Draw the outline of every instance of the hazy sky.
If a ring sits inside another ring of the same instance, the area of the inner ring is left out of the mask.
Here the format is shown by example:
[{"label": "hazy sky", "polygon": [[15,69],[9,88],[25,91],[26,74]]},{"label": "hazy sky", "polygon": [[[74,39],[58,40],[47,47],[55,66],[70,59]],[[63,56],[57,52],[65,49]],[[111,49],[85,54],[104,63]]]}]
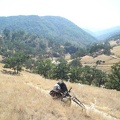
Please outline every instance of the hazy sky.
[{"label": "hazy sky", "polygon": [[71,21],[80,27],[84,28],[88,28],[91,30],[102,29],[109,28],[111,27],[120,25],[120,0],[0,0],[0,16],[4,16],[23,15],[36,15],[43,16],[48,15],[59,16],[64,17]]}]

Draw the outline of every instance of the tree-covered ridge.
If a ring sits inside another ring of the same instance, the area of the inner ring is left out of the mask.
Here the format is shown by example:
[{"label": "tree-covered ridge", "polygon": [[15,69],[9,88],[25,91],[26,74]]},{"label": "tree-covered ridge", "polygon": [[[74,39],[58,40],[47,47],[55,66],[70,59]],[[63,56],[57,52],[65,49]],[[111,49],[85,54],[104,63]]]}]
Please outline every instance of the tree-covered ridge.
[{"label": "tree-covered ridge", "polygon": [[68,41],[72,43],[83,47],[89,44],[98,41],[95,38],[86,32],[70,21],[64,18],[57,16],[41,16],[43,17],[35,16],[13,16],[9,17],[0,17],[0,30],[4,30],[6,28],[13,31],[20,30],[31,33],[39,34],[38,35],[47,39],[48,39],[59,42],[66,42]]},{"label": "tree-covered ridge", "polygon": [[[38,60],[39,59],[44,59],[49,58],[53,59],[53,57],[65,57],[65,55],[69,53],[69,54],[74,56],[74,58],[82,56],[86,54],[88,52],[84,52],[84,49],[74,45],[68,42],[64,43],[60,43],[55,41],[50,40],[35,34],[30,34],[23,31],[14,31],[14,32],[7,29],[5,29],[1,32],[0,37],[0,55],[1,55],[5,57],[9,57],[13,55],[15,53],[19,51],[24,52],[24,53],[29,55],[34,59]],[[75,57],[74,54],[79,51],[79,55],[78,53]]]},{"label": "tree-covered ridge", "polygon": [[30,55],[34,57],[32,58],[38,58],[36,59],[43,58],[48,58],[59,57],[63,57],[68,53],[70,54],[72,59],[77,58],[79,58],[85,55],[90,54],[93,56],[99,55],[101,54],[105,54],[109,55],[111,54],[110,51],[111,48],[108,42],[101,43],[97,44],[94,44],[88,47],[83,49],[83,48],[76,46],[69,42],[61,43],[45,38],[35,34],[30,34],[23,31],[14,31],[7,29],[3,29],[5,30],[1,31],[0,38],[0,54],[3,56],[7,57],[18,51],[20,51],[25,52],[25,53]]},{"label": "tree-covered ridge", "polygon": [[65,55],[69,53],[72,59],[79,58],[88,54],[91,54],[91,56],[97,56],[95,55],[105,54],[109,55],[111,54],[110,51],[111,48],[108,42],[104,43],[94,44],[84,49],[74,45],[73,44],[69,42],[63,43],[61,43],[47,39],[43,37],[33,34],[26,33],[23,31],[14,31],[14,32],[7,29],[5,29],[1,32],[0,37],[0,54],[5,57],[8,57],[13,55],[13,53],[20,51],[21,51],[29,55],[34,59],[43,59],[57,57],[65,57]]}]

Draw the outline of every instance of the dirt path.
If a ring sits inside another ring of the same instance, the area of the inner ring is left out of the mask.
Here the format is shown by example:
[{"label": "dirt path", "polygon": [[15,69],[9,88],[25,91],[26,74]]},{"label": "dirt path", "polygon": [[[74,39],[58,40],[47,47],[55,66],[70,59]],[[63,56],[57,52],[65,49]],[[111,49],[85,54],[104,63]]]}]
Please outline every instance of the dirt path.
[{"label": "dirt path", "polygon": [[[95,108],[95,103],[92,103],[92,105],[88,105],[84,104],[86,108],[86,113],[89,115],[90,112],[92,112],[104,117],[106,120],[120,120],[106,113]],[[24,83],[31,87],[42,92],[43,94],[44,92],[47,96],[49,93],[49,91],[47,90],[45,90],[41,88],[40,87],[39,85],[35,85],[31,82],[27,82],[29,83]],[[74,103],[73,102],[73,104],[74,104]]]},{"label": "dirt path", "polygon": [[90,112],[91,111],[98,114],[98,115],[102,116],[107,120],[120,120],[106,113],[95,108],[95,104],[91,105],[93,106],[85,105],[85,106],[87,110],[86,112]]}]

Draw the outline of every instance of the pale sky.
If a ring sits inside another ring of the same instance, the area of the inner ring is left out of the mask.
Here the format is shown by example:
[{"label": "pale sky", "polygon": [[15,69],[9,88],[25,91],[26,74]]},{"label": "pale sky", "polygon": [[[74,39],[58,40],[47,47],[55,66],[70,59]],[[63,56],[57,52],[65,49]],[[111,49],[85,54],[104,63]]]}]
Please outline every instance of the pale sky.
[{"label": "pale sky", "polygon": [[120,26],[120,0],[0,0],[0,16],[6,16],[25,15],[32,15],[47,16],[45,15],[59,16],[64,17],[77,25],[82,28],[87,28],[92,31],[97,30],[104,29],[116,26]]}]

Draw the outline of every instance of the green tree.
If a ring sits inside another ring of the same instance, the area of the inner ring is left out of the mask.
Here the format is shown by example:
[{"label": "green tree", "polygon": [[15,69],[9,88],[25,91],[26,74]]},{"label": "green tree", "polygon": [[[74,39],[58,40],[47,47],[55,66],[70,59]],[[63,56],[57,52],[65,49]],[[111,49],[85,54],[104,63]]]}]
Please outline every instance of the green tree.
[{"label": "green tree", "polygon": [[106,84],[106,88],[112,89],[116,89],[116,90],[120,91],[120,62],[119,62],[115,64],[111,67],[112,69],[112,74],[109,74],[109,79],[107,83]]},{"label": "green tree", "polygon": [[38,63],[36,70],[38,74],[42,75],[46,78],[51,78],[52,73],[52,69],[53,65],[50,59],[45,59],[47,60],[40,60]]},{"label": "green tree", "polygon": [[86,84],[91,85],[93,80],[94,80],[95,75],[94,72],[95,72],[94,68],[91,68],[90,66],[86,66],[82,68],[81,76],[80,76],[83,84]]},{"label": "green tree", "polygon": [[78,68],[82,67],[82,64],[81,64],[79,59],[74,59],[76,60],[71,61],[69,64],[70,67],[74,67]]},{"label": "green tree", "polygon": [[69,46],[65,47],[66,54],[67,53],[68,53],[72,54],[78,51],[78,48],[74,46]]},{"label": "green tree", "polygon": [[68,75],[69,71],[69,67],[67,63],[65,62],[59,62],[61,63],[57,64],[53,70],[53,78],[56,79],[62,79],[67,81],[69,79]]},{"label": "green tree", "polygon": [[4,62],[5,63],[4,67],[7,68],[13,69],[18,75],[18,71],[19,73],[22,69],[22,65],[23,66],[25,61],[30,58],[29,57],[29,56],[24,53],[20,52],[16,53],[11,57],[6,58]]},{"label": "green tree", "polygon": [[66,63],[67,65],[67,61],[62,57],[60,57],[60,58],[56,60],[61,63]]},{"label": "green tree", "polygon": [[69,78],[70,82],[79,82],[80,80],[80,69],[78,69],[74,67],[73,67],[69,69],[71,70],[70,71]]},{"label": "green tree", "polygon": [[4,38],[9,40],[10,38],[10,30],[6,29],[3,30]]},{"label": "green tree", "polygon": [[85,49],[80,49],[79,47],[79,50],[73,54],[71,56],[72,59],[77,58],[79,58],[86,55],[87,54],[87,50]]},{"label": "green tree", "polygon": [[34,68],[35,60],[31,59],[29,59],[26,61],[25,62],[26,69],[32,70]]},{"label": "green tree", "polygon": [[94,79],[92,83],[93,84],[96,86],[100,87],[102,84],[104,86],[107,80],[107,75],[103,72],[101,70],[95,69],[94,75],[95,73],[94,78]]},{"label": "green tree", "polygon": [[103,72],[102,71],[95,68],[91,68],[90,66],[86,66],[82,68],[82,72],[80,73],[81,75],[80,76],[83,84],[94,85],[100,87],[100,86],[105,84],[107,80],[107,75]]}]

